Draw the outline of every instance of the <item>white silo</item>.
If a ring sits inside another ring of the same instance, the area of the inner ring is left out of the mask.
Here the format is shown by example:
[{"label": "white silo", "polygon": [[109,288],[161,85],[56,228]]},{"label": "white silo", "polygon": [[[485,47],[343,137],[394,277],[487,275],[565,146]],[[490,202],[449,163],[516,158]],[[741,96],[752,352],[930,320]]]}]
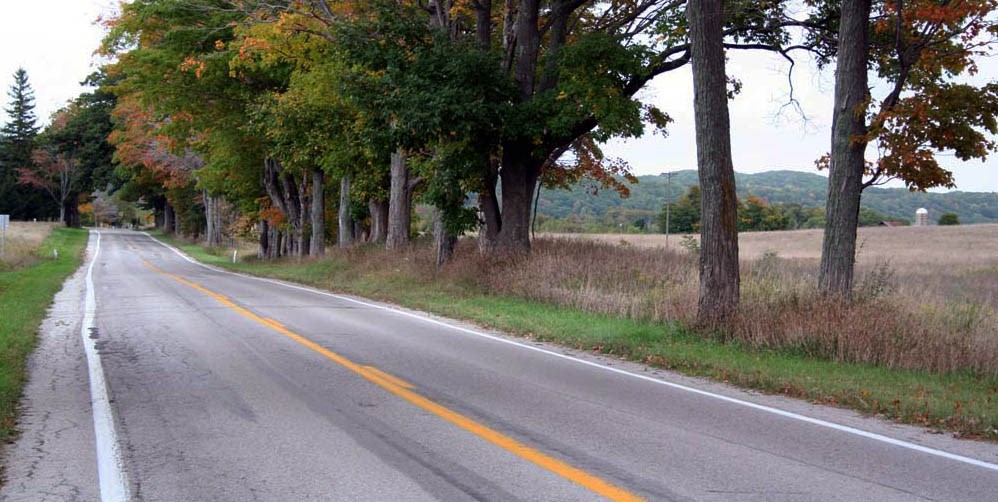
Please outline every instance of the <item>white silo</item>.
[{"label": "white silo", "polygon": [[918,208],[915,214],[915,219],[914,226],[929,226],[929,211],[925,208]]}]

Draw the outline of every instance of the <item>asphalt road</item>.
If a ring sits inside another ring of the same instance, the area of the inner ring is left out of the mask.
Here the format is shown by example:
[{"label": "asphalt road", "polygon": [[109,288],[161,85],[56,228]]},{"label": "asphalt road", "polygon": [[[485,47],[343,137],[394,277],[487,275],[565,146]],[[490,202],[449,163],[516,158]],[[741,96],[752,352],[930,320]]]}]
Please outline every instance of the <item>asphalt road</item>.
[{"label": "asphalt road", "polygon": [[[117,481],[122,499],[154,501],[335,500],[703,500],[998,500],[998,446],[957,440],[790,400],[754,395],[617,361],[480,332],[465,326],[374,303],[212,270],[193,263],[141,233],[103,230],[91,278],[97,312],[90,330],[86,316],[86,269],[69,281],[46,323],[24,404],[24,436],[8,450],[2,500],[110,500]],[[91,342],[106,382],[109,422],[95,430],[91,400],[93,365],[84,354]],[[91,234],[91,253],[97,250],[97,235]]]}]

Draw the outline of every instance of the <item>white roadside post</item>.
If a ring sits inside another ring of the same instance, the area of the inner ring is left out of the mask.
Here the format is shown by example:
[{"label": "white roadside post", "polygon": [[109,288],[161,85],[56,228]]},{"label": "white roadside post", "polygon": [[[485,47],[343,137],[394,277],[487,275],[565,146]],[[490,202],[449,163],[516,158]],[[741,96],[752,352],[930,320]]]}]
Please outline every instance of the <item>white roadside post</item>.
[{"label": "white roadside post", "polygon": [[5,214],[0,214],[0,258],[3,258],[5,256],[5,252],[6,230],[9,225],[9,215]]}]

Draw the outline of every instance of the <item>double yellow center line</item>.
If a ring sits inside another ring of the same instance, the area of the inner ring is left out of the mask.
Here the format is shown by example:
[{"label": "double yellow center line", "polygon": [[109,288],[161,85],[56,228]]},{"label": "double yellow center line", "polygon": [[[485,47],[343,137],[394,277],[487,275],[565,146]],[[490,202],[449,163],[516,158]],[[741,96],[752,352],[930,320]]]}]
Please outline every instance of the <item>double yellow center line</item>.
[{"label": "double yellow center line", "polygon": [[452,424],[549,471],[614,501],[639,501],[641,498],[625,490],[494,430],[431,400],[414,391],[413,385],[375,367],[358,364],[294,332],[275,320],[260,316],[238,305],[227,297],[177,275],[168,273],[143,260],[146,266],[157,273],[208,295],[227,307],[248,318],[271,329],[329,359],[396,396]]}]

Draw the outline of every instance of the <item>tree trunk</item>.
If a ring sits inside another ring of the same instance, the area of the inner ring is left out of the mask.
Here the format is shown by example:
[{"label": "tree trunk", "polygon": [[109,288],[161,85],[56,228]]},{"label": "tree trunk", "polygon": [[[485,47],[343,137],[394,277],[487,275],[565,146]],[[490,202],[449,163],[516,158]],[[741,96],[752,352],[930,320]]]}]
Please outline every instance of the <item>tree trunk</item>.
[{"label": "tree trunk", "polygon": [[320,169],[316,168],[311,171],[312,179],[311,216],[311,225],[312,229],[309,256],[322,256],[325,252],[325,223],[324,172]]},{"label": "tree trunk", "polygon": [[270,231],[269,226],[266,220],[261,220],[258,222],[259,236],[259,247],[257,255],[258,259],[266,259],[270,257]]},{"label": "tree trunk", "polygon": [[819,278],[819,290],[849,300],[852,292],[858,220],[865,160],[866,141],[862,140],[867,131],[863,107],[867,97],[868,30],[871,5],[870,0],[844,0],[842,4],[836,72],[833,119],[826,219]]},{"label": "tree trunk", "polygon": [[161,197],[156,197],[153,202],[154,227],[156,228],[165,229],[165,199]]},{"label": "tree trunk", "polygon": [[386,249],[399,249],[406,246],[409,242],[410,238],[411,208],[411,191],[408,168],[404,152],[400,149],[391,156],[391,182],[388,224],[386,239]]},{"label": "tree trunk", "polygon": [[494,255],[498,248],[497,238],[502,226],[502,218],[495,189],[497,180],[495,170],[489,170],[485,178],[485,185],[478,200],[481,223],[479,230],[479,252],[484,255]]},{"label": "tree trunk", "polygon": [[63,221],[66,226],[72,228],[79,228],[81,225],[79,210],[79,193],[71,193],[63,202],[61,210]]},{"label": "tree trunk", "polygon": [[310,193],[308,189],[308,179],[303,177],[300,183],[297,184],[298,194],[297,192],[298,210],[298,225],[296,226],[297,252],[297,256],[305,256],[309,251],[310,234],[306,232],[306,219],[310,213]]},{"label": "tree trunk", "polygon": [[371,200],[368,202],[371,221],[370,242],[384,242],[387,236],[387,232],[389,212],[389,206],[388,201],[381,201]]},{"label": "tree trunk", "polygon": [[288,221],[291,225],[292,232],[286,240],[288,244],[287,255],[300,256],[303,250],[301,246],[304,233],[302,226],[302,208],[301,201],[299,197],[300,190],[298,184],[292,174],[284,172],[279,178],[283,197],[287,211],[286,216]]},{"label": "tree trunk", "polygon": [[269,259],[275,259],[281,257],[283,254],[283,233],[276,227],[270,227],[270,252]]},{"label": "tree trunk", "polygon": [[[175,214],[172,206],[168,201],[164,206],[163,227],[163,231],[168,234],[173,233],[174,231],[174,226]],[[96,218],[94,223],[97,224]]]},{"label": "tree trunk", "polygon": [[722,28],[722,0],[690,0],[686,11],[690,29],[698,171],[701,189],[701,208],[702,212],[700,266],[700,282],[697,319],[700,324],[711,325],[730,316],[737,307],[739,296],[739,277],[736,192],[731,148]]},{"label": "tree trunk", "polygon": [[481,49],[487,52],[491,49],[492,21],[492,0],[479,0],[476,4],[476,34],[479,40],[479,44]]},{"label": "tree trunk", "polygon": [[502,219],[501,228],[496,237],[497,251],[511,253],[527,253],[531,250],[530,235],[530,220],[533,194],[536,186],[538,175],[537,163],[527,154],[521,148],[508,148],[504,155],[503,168],[500,172],[502,195]]},{"label": "tree trunk", "polygon": [[434,209],[434,223],[433,228],[436,253],[436,265],[439,267],[448,262],[453,258],[454,251],[457,241],[457,236],[448,231],[443,222],[442,216],[443,212],[439,209]]},{"label": "tree trunk", "polygon": [[286,236],[286,255],[300,256],[308,251],[309,236],[305,232],[305,219],[309,211],[309,195],[306,179],[299,182],[292,173],[286,172],[277,160],[267,158],[265,162],[263,185],[273,204],[285,217],[291,227],[291,235]]},{"label": "tree trunk", "polygon": [[340,181],[340,195],[339,195],[337,244],[341,247],[346,247],[351,245],[354,241],[353,222],[350,216],[350,191],[351,181],[349,176],[343,176]]},{"label": "tree trunk", "polygon": [[533,97],[537,63],[540,50],[541,35],[539,27],[541,0],[521,0],[516,15],[515,33],[516,41],[514,70],[515,72],[515,80],[520,90],[521,101],[526,102]]},{"label": "tree trunk", "polygon": [[205,239],[206,245],[210,248],[221,247],[223,243],[223,233],[222,229],[223,225],[222,218],[222,202],[221,197],[209,195],[205,189],[202,195],[204,202],[206,221],[206,234]]},{"label": "tree trunk", "polygon": [[213,202],[205,189],[202,189],[202,197],[205,216],[206,227],[205,236],[205,243],[207,247],[215,247],[212,243],[212,237],[215,232],[214,217],[214,213]]},{"label": "tree trunk", "polygon": [[360,221],[353,221],[353,230],[354,242],[365,242],[365,229],[363,223]]}]

